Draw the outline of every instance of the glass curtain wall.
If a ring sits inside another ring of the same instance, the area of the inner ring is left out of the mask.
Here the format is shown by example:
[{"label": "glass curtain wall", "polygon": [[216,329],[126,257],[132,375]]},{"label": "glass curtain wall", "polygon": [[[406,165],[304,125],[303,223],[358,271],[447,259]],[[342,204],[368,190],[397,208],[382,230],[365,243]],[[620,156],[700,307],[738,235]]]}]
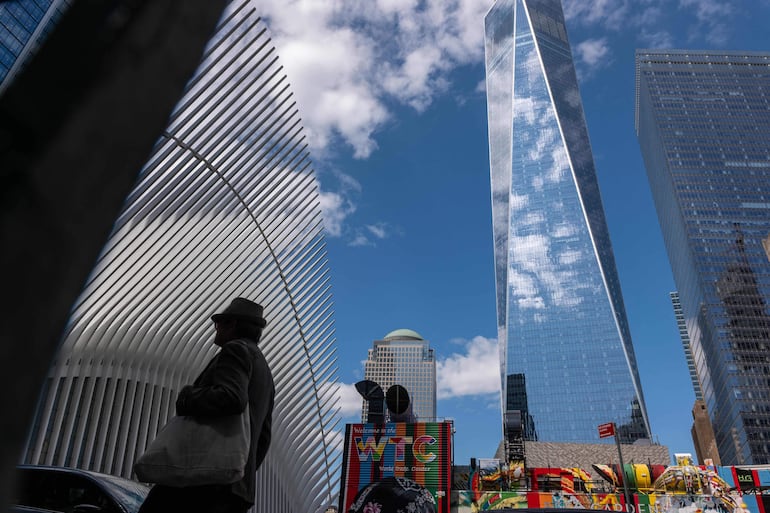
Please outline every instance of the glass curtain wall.
[{"label": "glass curtain wall", "polygon": [[0,3],[0,94],[23,66],[26,61],[42,43],[52,28],[70,4],[70,0],[7,0]]},{"label": "glass curtain wall", "polygon": [[770,264],[761,242],[770,229],[770,53],[716,52],[685,50],[638,50],[636,54],[637,87],[636,129],[678,293],[697,376],[715,435],[722,465],[770,464]]},{"label": "glass curtain wall", "polygon": [[623,442],[651,437],[632,345],[604,215],[560,1],[497,0],[485,19],[490,156],[499,337],[502,355],[503,410],[520,410],[528,440],[579,442],[599,442],[597,426],[605,422],[616,422]]}]

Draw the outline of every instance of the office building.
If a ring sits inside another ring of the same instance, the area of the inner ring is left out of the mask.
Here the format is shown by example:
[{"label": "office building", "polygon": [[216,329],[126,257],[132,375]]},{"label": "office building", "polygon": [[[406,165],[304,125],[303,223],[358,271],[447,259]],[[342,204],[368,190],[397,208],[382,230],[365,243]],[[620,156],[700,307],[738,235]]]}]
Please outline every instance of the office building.
[{"label": "office building", "polygon": [[716,443],[716,439],[706,405],[702,399],[697,399],[694,404],[692,410],[693,424],[691,428],[691,435],[697,458],[699,465],[721,465],[721,461]]},{"label": "office building", "polygon": [[720,461],[723,465],[770,464],[770,316],[767,309],[770,298],[770,265],[761,242],[770,229],[770,53],[673,50],[637,50],[636,131],[678,293],[705,406],[713,428]]},{"label": "office building", "polygon": [[670,292],[670,297],[674,311],[677,327],[684,352],[691,382],[694,392],[696,401],[702,401],[703,395],[696,369],[686,325],[685,319],[678,292]]},{"label": "office building", "polygon": [[81,294],[73,306],[60,349],[51,368],[23,458],[27,463],[72,466],[132,478],[132,464],[174,412],[178,390],[191,383],[216,351],[212,316],[239,295],[263,303],[268,324],[259,344],[271,368],[276,386],[271,447],[258,473],[255,511],[288,512],[320,512],[336,501],[341,451],[333,435],[340,419],[334,408],[338,385],[330,285],[318,189],[296,105],[256,2],[239,0],[228,6],[197,70],[143,169]]},{"label": "office building", "polygon": [[52,28],[70,4],[70,0],[16,0],[0,2],[0,93],[4,90],[5,85],[11,81],[27,60],[43,42]]},{"label": "office building", "polygon": [[520,414],[527,441],[599,443],[598,425],[615,422],[622,442],[630,442],[651,437],[631,338],[604,213],[560,0],[497,0],[485,17],[485,47],[498,335],[502,350],[502,409]]},{"label": "office building", "polygon": [[720,464],[713,429],[707,413],[702,391],[696,369],[681,303],[678,292],[671,292],[670,296],[689,373],[695,396],[695,401],[692,409],[693,423],[691,430],[691,435],[699,464],[704,464],[708,459],[715,464]]},{"label": "office building", "polygon": [[[436,419],[436,362],[434,352],[426,341],[417,332],[407,329],[399,329],[389,333],[381,340],[374,341],[372,348],[368,350],[368,355],[365,365],[365,379],[377,383],[385,393],[393,385],[402,385],[408,392],[413,413],[417,421],[433,423]],[[368,405],[364,401],[362,413],[362,422],[368,422]]]}]

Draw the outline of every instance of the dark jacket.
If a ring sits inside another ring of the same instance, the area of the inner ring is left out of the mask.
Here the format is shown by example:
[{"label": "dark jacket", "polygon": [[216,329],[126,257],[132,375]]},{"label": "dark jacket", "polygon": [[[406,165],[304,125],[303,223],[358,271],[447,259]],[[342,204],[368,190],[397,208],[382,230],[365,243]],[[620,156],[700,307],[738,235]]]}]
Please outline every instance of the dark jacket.
[{"label": "dark jacket", "polygon": [[243,479],[231,485],[231,491],[251,504],[254,504],[256,477],[256,472],[264,459],[270,444],[272,414],[275,391],[271,372],[263,355],[255,342],[247,339],[236,339],[224,344],[191,386],[184,387],[177,398],[176,407],[177,415],[208,416],[229,415],[243,412],[248,401],[250,412],[252,444]]}]

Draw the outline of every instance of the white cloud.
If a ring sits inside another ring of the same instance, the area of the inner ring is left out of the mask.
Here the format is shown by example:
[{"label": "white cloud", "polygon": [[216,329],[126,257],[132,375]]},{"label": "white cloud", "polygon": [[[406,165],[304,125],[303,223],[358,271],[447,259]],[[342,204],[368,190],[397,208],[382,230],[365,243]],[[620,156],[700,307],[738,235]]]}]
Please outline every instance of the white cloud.
[{"label": "white cloud", "polygon": [[455,353],[443,360],[437,361],[437,395],[440,400],[453,397],[483,395],[500,393],[500,361],[497,340],[477,336],[464,344],[465,353]]},{"label": "white cloud", "polygon": [[376,247],[376,241],[372,239],[382,240],[391,236],[394,232],[397,233],[391,226],[383,222],[367,225],[362,229],[356,229],[353,237],[347,244],[354,247]]},{"label": "white cloud", "polygon": [[718,19],[723,19],[733,13],[733,8],[730,2],[725,2],[721,0],[680,0],[680,6],[687,8],[691,7],[695,9],[696,16],[699,21],[710,23]]},{"label": "white cloud", "polygon": [[585,25],[593,25],[598,24],[606,28],[614,30],[620,30],[629,19],[631,3],[627,0],[594,0],[590,1],[582,0],[564,0],[563,3],[564,14],[568,24],[573,23],[577,23]]},{"label": "white cloud", "polygon": [[349,384],[339,383],[338,400],[338,405],[340,408],[340,413],[341,417],[360,416],[362,408],[362,398],[356,389],[354,384]]},{"label": "white cloud", "polygon": [[666,31],[659,31],[651,32],[644,30],[641,31],[640,38],[646,48],[655,49],[664,49],[673,48],[675,45],[673,35]]},{"label": "white cloud", "polygon": [[440,70],[442,54],[440,48],[430,47],[420,47],[412,51],[404,60],[403,64],[389,73],[382,83],[387,92],[404,103],[408,104],[418,111],[423,111],[432,102],[432,97],[435,92],[431,78]]},{"label": "white cloud", "polygon": [[348,246],[355,247],[373,247],[377,245],[372,241],[365,235],[362,233],[357,233],[347,244]]},{"label": "white cloud", "polygon": [[608,41],[606,37],[602,38],[596,39],[591,39],[583,41],[576,46],[576,52],[582,61],[592,67],[599,65],[606,58],[609,53]]},{"label": "white cloud", "polygon": [[[345,231],[344,227],[347,219],[357,211],[356,200],[361,191],[361,184],[351,176],[334,169],[329,173],[327,173],[329,184],[333,183],[337,192],[323,191],[320,184],[317,180],[319,192],[319,203],[322,211],[326,236],[333,237],[342,237]],[[359,243],[357,245],[367,245]]]},{"label": "white cloud", "polygon": [[446,88],[450,71],[459,65],[481,61],[483,53],[483,17],[490,4],[489,0],[428,1],[406,0],[380,0],[364,2],[357,0],[340,0],[333,2],[314,0],[265,0],[260,6],[296,96],[314,154],[324,153],[339,136],[352,150],[356,158],[367,158],[376,148],[374,134],[391,118],[387,104],[394,101],[423,111]]},{"label": "white cloud", "polygon": [[375,225],[367,225],[366,227],[370,233],[379,239],[387,238],[389,234],[386,223],[379,223]]},{"label": "white cloud", "polygon": [[660,24],[660,20],[663,20],[664,14],[663,9],[659,6],[650,6],[644,8],[641,13],[638,17],[639,26],[646,27],[653,27]]},{"label": "white cloud", "polygon": [[578,58],[579,62],[584,69],[584,72],[590,75],[598,69],[608,66],[611,62],[610,50],[608,40],[606,37],[595,39],[588,39],[581,42],[575,46],[574,51]]},{"label": "white cloud", "polygon": [[[564,15],[571,32],[578,32],[581,27],[593,30],[597,28],[608,30],[621,37],[631,29],[638,34],[639,41],[649,48],[667,48],[682,47],[682,42],[676,42],[676,33],[685,35],[688,44],[692,45],[704,40],[710,44],[719,46],[725,44],[734,25],[734,20],[739,4],[722,0],[679,0],[674,4],[679,7],[678,12],[669,0],[563,0]],[[586,75],[591,76],[590,69],[579,68],[582,78]],[[578,47],[574,45],[575,55],[579,56]]]},{"label": "white cloud", "polygon": [[415,9],[418,3],[418,0],[376,0],[376,5],[383,13],[390,14],[405,14]]},{"label": "white cloud", "polygon": [[700,39],[705,33],[705,38],[710,44],[721,45],[727,41],[730,30],[730,21],[734,13],[734,9],[731,2],[726,2],[719,0],[680,0],[679,6],[686,9],[693,7],[698,24],[690,30],[689,40],[695,40]]},{"label": "white cloud", "polygon": [[337,237],[341,236],[343,223],[347,217],[355,211],[356,207],[346,198],[341,193],[322,191],[319,190],[319,201],[323,216],[325,231],[328,236]]}]

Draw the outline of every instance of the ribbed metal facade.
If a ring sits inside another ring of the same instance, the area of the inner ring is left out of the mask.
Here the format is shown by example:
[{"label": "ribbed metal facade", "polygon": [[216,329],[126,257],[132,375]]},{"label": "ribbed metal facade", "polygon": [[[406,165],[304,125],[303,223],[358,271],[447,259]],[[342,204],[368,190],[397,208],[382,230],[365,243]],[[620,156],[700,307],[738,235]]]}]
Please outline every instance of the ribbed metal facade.
[{"label": "ribbed metal facade", "polygon": [[24,460],[29,463],[76,466],[131,478],[133,462],[173,413],[176,395],[183,385],[191,383],[216,350],[210,316],[225,307],[233,297],[242,296],[263,303],[268,324],[260,344],[272,370],[276,385],[272,446],[259,473],[255,511],[302,512],[323,511],[327,505],[336,503],[340,452],[333,433],[339,420],[335,399],[338,378],[331,292],[318,192],[297,108],[267,31],[252,2],[234,2],[226,12],[198,70],[138,180],[91,275],[76,304],[41,399]]}]

